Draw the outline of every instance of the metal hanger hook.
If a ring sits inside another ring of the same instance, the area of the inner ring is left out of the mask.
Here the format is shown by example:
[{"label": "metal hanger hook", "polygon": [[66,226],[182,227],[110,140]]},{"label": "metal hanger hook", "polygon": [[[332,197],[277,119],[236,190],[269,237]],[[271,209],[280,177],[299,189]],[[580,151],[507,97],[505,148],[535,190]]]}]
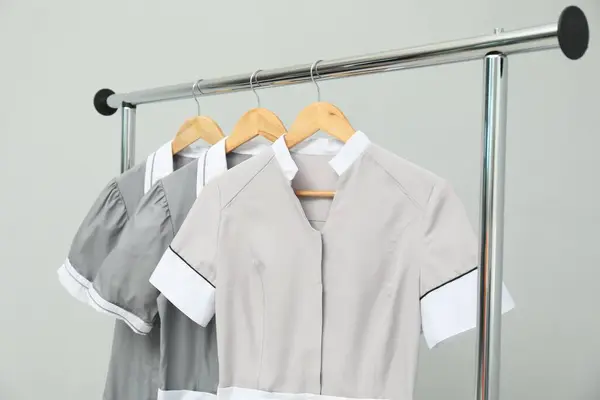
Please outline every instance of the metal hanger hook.
[{"label": "metal hanger hook", "polygon": [[320,102],[321,100],[321,95],[320,88],[314,76],[313,71],[315,72],[318,77],[319,77],[318,70],[318,63],[324,60],[317,60],[311,65],[310,70],[310,77],[315,86],[317,90],[317,101]]},{"label": "metal hanger hook", "polygon": [[261,108],[261,101],[259,96],[254,87],[254,81],[258,87],[258,76],[257,78],[258,73],[262,71],[263,70],[259,69],[257,70],[251,74],[249,84],[250,84],[250,88],[253,92],[256,97],[257,101],[257,108]]},{"label": "metal hanger hook", "polygon": [[197,105],[197,115],[200,116],[201,114],[201,110],[199,101],[196,95],[196,89],[200,92],[201,96],[203,94],[198,85],[202,80],[203,79],[198,79],[192,86],[192,94]]}]

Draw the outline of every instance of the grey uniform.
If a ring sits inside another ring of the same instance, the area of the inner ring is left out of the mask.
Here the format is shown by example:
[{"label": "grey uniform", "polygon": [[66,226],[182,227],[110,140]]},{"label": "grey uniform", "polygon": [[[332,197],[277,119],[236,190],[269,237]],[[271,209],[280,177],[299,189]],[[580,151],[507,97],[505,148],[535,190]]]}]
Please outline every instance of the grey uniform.
[{"label": "grey uniform", "polygon": [[[430,346],[475,326],[477,283],[477,244],[461,203],[446,181],[369,142],[365,134],[358,131],[329,162],[320,157],[291,156],[283,139],[277,140],[271,149],[207,184],[150,280],[170,301],[202,326],[209,323],[215,311],[219,349],[219,400],[279,400],[412,399],[420,332]],[[298,199],[290,184],[293,180],[311,188],[337,187],[335,199]],[[514,306],[505,290],[504,311]]]},{"label": "grey uniform", "polygon": [[[140,200],[157,180],[167,175],[176,168],[189,162],[199,155],[197,146],[187,149],[174,159],[171,153],[170,141],[150,155],[145,162],[137,165],[117,178],[112,179],[100,194],[81,224],[74,238],[67,258],[58,271],[59,280],[65,289],[78,300],[95,307],[87,293],[103,261],[116,245]],[[111,356],[104,393],[104,400],[143,400],[156,398],[158,359],[160,338],[158,332],[145,338],[141,338],[133,333],[123,322],[118,321],[115,326]]]},{"label": "grey uniform", "polygon": [[210,148],[196,161],[162,179],[145,195],[137,209],[134,217],[125,229],[117,246],[104,261],[89,291],[94,302],[123,321],[139,334],[154,334],[156,316],[160,316],[160,361],[158,399],[172,400],[179,399],[203,399],[216,394],[218,379],[217,349],[214,323],[203,329],[183,314],[162,296],[149,282],[150,275],[184,220],[189,210],[206,182],[226,171],[229,166],[237,165],[259,151],[260,147],[250,144],[237,149],[236,153],[225,154],[225,141],[223,140]]}]

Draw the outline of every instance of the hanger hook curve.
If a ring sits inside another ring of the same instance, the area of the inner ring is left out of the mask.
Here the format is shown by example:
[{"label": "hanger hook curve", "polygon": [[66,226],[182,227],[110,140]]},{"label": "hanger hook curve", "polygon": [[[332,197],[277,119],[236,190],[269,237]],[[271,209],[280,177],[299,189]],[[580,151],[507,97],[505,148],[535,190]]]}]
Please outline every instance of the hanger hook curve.
[{"label": "hanger hook curve", "polygon": [[313,71],[315,72],[318,77],[319,77],[318,70],[318,63],[319,63],[324,60],[317,60],[311,65],[310,70],[310,77],[316,88],[317,92],[317,99],[319,103],[321,100],[321,95],[320,88],[314,76]]},{"label": "hanger hook curve", "polygon": [[203,80],[201,79],[198,80],[193,83],[192,88],[192,94],[197,105],[197,115],[200,116],[201,114],[201,110],[199,101],[196,95],[196,89],[200,92],[201,96],[203,94],[198,85]]},{"label": "hanger hook curve", "polygon": [[257,70],[251,74],[249,84],[250,84],[250,88],[254,94],[257,100],[257,108],[261,108],[261,101],[259,96],[254,87],[254,82],[258,86],[259,84],[257,74],[263,70],[259,69]]}]

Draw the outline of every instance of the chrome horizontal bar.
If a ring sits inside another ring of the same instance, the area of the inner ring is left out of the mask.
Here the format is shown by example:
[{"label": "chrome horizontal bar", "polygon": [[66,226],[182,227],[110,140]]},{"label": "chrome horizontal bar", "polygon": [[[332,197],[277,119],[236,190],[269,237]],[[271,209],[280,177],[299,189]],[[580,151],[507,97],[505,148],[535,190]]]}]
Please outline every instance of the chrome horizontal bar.
[{"label": "chrome horizontal bar", "polygon": [[[556,23],[508,32],[499,32],[483,36],[359,56],[318,62],[317,69],[319,80],[331,79],[432,66],[481,59],[491,52],[498,52],[506,55],[559,48],[570,58],[580,58],[585,52],[590,37],[585,16],[581,10],[572,6],[565,9]],[[103,109],[96,108],[105,115],[110,115],[111,111],[119,108],[124,103],[135,106],[149,103],[192,98],[192,86],[194,81],[180,84],[126,93],[113,94],[110,90],[102,96]],[[303,83],[310,81],[310,68],[312,63],[295,66],[266,70],[257,74],[254,88],[265,88]],[[250,73],[227,77],[202,80],[198,85],[198,91],[205,95],[211,95],[249,90]]]}]

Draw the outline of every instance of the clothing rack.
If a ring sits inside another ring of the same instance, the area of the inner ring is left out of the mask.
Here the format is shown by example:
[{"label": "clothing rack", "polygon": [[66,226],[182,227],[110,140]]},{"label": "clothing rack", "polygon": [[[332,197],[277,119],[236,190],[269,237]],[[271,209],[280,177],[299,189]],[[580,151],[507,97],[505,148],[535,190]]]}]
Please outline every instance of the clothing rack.
[{"label": "clothing rack", "polygon": [[[568,59],[577,60],[585,54],[589,41],[589,28],[585,13],[575,5],[563,9],[557,23],[508,32],[498,29],[489,35],[341,59],[320,61],[316,72],[319,80],[332,79],[476,60],[484,60],[483,122],[479,241],[479,283],[477,365],[477,400],[498,400],[499,391],[501,328],[501,301],[502,297],[505,165],[506,109],[507,105],[508,55],[559,48]],[[122,114],[121,171],[130,168],[134,162],[136,107],[144,104],[192,98],[193,81],[176,85],[118,94],[109,89],[99,89],[94,98],[95,109],[102,115],[112,115],[121,107]],[[254,88],[258,89],[304,83],[311,80],[311,64],[262,71],[254,76]],[[199,94],[203,96],[250,90],[251,73],[228,77],[201,80],[197,86]]]}]

